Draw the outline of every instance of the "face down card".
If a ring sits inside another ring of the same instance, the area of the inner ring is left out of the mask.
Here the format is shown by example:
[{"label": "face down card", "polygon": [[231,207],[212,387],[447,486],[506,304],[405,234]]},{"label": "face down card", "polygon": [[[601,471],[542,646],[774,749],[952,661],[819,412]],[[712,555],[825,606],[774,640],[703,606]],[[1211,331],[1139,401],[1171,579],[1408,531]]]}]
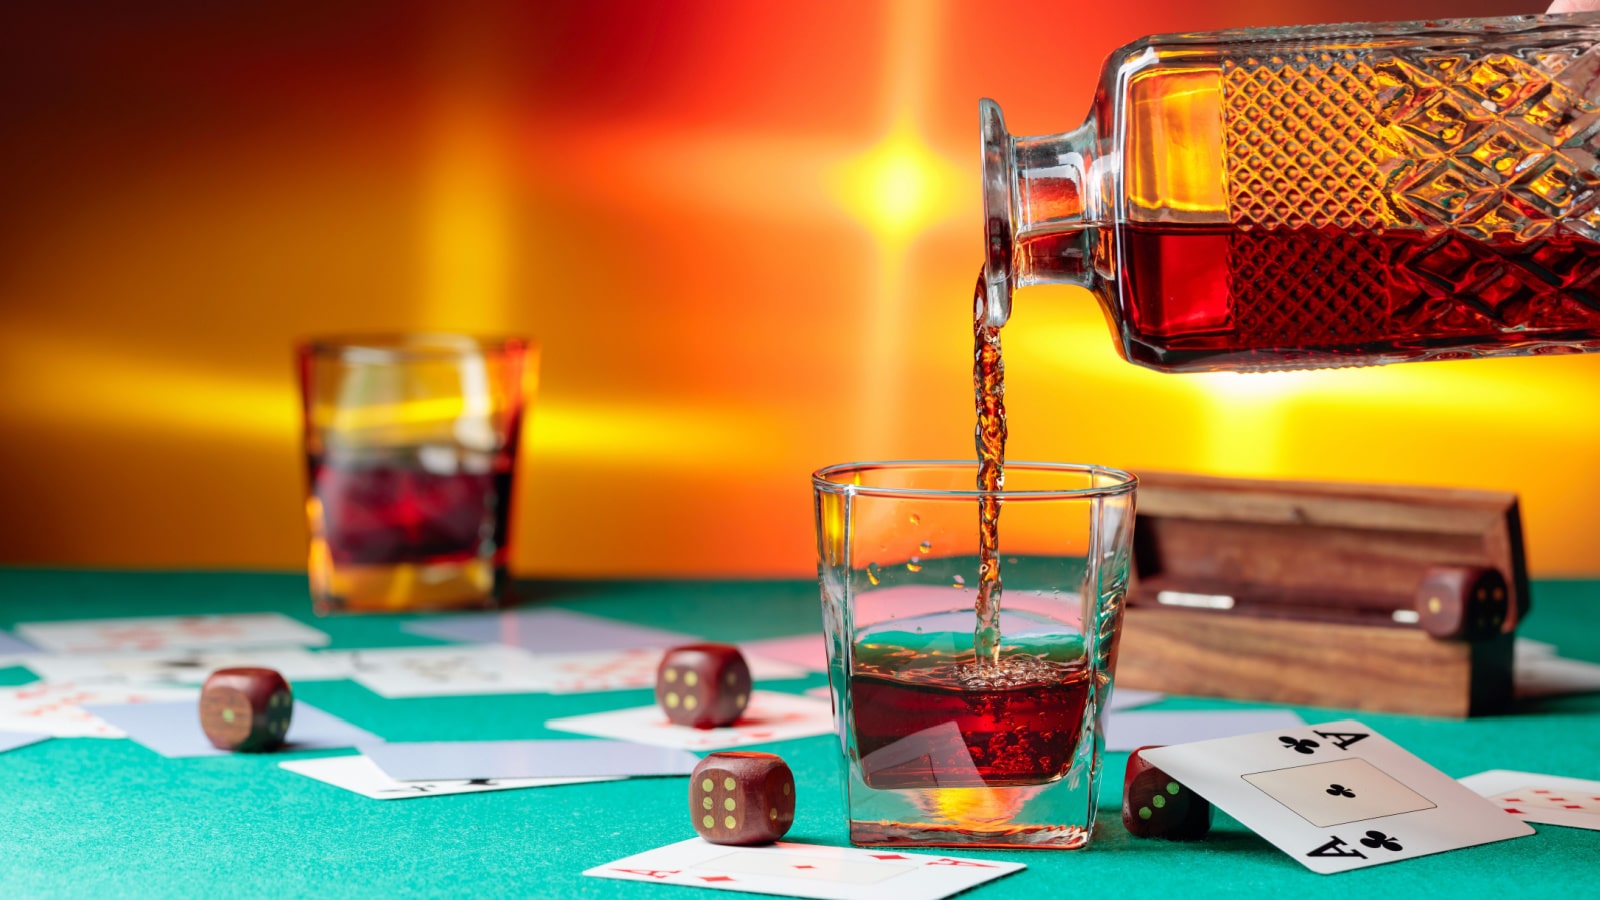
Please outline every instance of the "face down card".
[{"label": "face down card", "polygon": [[403,782],[391,778],[366,756],[357,755],[286,761],[279,763],[280,768],[377,800],[389,800],[553,786],[597,781],[618,780],[611,778],[486,778],[434,781]]},{"label": "face down card", "polygon": [[1532,829],[1358,721],[1346,720],[1143,751],[1146,759],[1314,871],[1327,874],[1532,834]]}]

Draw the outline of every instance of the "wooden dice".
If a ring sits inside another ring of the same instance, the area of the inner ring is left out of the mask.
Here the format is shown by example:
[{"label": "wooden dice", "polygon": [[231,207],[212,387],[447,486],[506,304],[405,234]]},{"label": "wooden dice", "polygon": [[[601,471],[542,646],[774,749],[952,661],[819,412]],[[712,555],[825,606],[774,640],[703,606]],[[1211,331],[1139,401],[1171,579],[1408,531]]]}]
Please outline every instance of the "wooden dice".
[{"label": "wooden dice", "polygon": [[1508,590],[1505,578],[1497,569],[1491,567],[1435,566],[1427,569],[1416,591],[1417,622],[1421,628],[1436,638],[1475,641],[1497,634],[1502,630],[1508,615]]},{"label": "wooden dice", "polygon": [[657,702],[672,723],[703,729],[732,725],[748,706],[752,683],[748,666],[741,652],[733,645],[704,643],[676,647],[666,652],[658,668],[655,693]]},{"label": "wooden dice", "polygon": [[1211,804],[1143,758],[1143,751],[1157,748],[1153,746],[1139,747],[1130,754],[1125,776],[1122,814],[1124,825],[1131,834],[1140,837],[1159,837],[1177,840],[1189,840],[1201,838],[1209,831],[1211,820]]},{"label": "wooden dice", "polygon": [[796,800],[793,774],[785,762],[776,755],[757,752],[718,752],[706,756],[693,771],[689,795],[690,814],[696,832],[707,841],[719,844],[744,845],[771,843],[782,837],[793,824]]},{"label": "wooden dice", "polygon": [[270,751],[281,747],[291,721],[293,701],[290,685],[276,670],[244,667],[217,670],[208,677],[202,689],[199,705],[201,727],[209,741],[219,749],[244,752]]}]

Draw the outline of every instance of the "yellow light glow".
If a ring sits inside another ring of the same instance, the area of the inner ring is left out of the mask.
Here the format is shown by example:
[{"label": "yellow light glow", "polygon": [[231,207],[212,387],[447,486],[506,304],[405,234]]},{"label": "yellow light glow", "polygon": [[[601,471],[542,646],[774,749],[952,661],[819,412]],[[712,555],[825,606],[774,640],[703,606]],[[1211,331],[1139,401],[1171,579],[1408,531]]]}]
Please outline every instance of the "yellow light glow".
[{"label": "yellow light glow", "polygon": [[989,829],[1012,822],[1024,804],[1039,792],[1040,788],[1002,790],[987,788],[943,788],[928,793],[932,796],[919,800],[919,806],[932,806],[930,813],[938,818],[968,829]]},{"label": "yellow light glow", "polygon": [[905,245],[911,238],[934,223],[953,214],[959,206],[957,199],[968,186],[969,175],[934,152],[903,117],[885,138],[858,157],[840,166],[833,179],[836,198],[853,216],[864,222],[879,240],[893,249]]},{"label": "yellow light glow", "polygon": [[274,442],[299,433],[299,391],[291,379],[252,379],[212,371],[173,359],[137,354],[112,344],[90,344],[78,338],[12,331],[0,337],[0,355],[20,371],[37,373],[28,390],[12,393],[6,412],[10,417],[77,428],[96,426],[178,434],[224,434]]},{"label": "yellow light glow", "polygon": [[663,404],[607,405],[585,403],[537,406],[531,427],[527,451],[542,459],[557,458],[601,465],[625,464],[634,469],[731,472],[736,471],[764,471],[771,460],[785,455],[795,444],[795,436],[786,434],[780,421],[748,407],[667,406]]},{"label": "yellow light glow", "polygon": [[434,75],[428,160],[424,184],[422,277],[425,327],[491,333],[502,329],[511,286],[512,210],[511,139],[507,124],[514,119],[499,68],[504,50],[490,26],[467,6],[449,16],[437,39],[433,61]]},{"label": "yellow light glow", "polygon": [[1137,74],[1129,81],[1127,110],[1138,127],[1131,127],[1126,166],[1130,218],[1137,221],[1162,221],[1197,213],[1200,218],[1226,212],[1227,203],[1222,175],[1226,168],[1219,154],[1224,144],[1221,128],[1223,120],[1220,70],[1214,66],[1196,66],[1187,68],[1166,67]]}]

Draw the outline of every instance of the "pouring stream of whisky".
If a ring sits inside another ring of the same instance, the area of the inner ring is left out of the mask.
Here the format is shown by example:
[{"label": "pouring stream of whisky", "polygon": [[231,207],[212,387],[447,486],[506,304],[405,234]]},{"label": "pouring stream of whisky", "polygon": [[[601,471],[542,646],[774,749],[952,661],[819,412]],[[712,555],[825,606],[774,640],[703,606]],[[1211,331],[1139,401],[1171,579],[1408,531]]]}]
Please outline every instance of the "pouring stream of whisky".
[{"label": "pouring stream of whisky", "polygon": [[984,493],[979,502],[979,576],[975,603],[974,662],[979,669],[998,665],[1002,584],[998,549],[1000,501],[993,493],[1003,488],[1005,448],[1007,431],[1004,397],[1004,366],[999,328],[985,324],[985,281],[980,271],[974,298],[974,379],[977,420],[974,436],[978,459],[977,488]]}]

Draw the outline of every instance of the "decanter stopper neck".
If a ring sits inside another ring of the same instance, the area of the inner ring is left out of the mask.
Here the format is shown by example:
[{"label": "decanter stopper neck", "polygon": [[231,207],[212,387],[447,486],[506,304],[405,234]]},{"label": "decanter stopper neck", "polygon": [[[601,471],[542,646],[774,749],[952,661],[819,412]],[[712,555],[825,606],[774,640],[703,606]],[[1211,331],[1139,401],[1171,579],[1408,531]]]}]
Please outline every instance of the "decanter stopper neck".
[{"label": "decanter stopper neck", "polygon": [[984,276],[986,287],[986,324],[997,328],[1009,319],[1012,290],[1033,284],[1062,283],[1089,286],[1093,280],[1090,228],[1098,222],[1099,194],[1090,181],[1095,163],[1095,123],[1092,119],[1074,132],[1046,136],[1012,137],[1007,131],[999,105],[985,98],[980,104],[986,249]]}]

